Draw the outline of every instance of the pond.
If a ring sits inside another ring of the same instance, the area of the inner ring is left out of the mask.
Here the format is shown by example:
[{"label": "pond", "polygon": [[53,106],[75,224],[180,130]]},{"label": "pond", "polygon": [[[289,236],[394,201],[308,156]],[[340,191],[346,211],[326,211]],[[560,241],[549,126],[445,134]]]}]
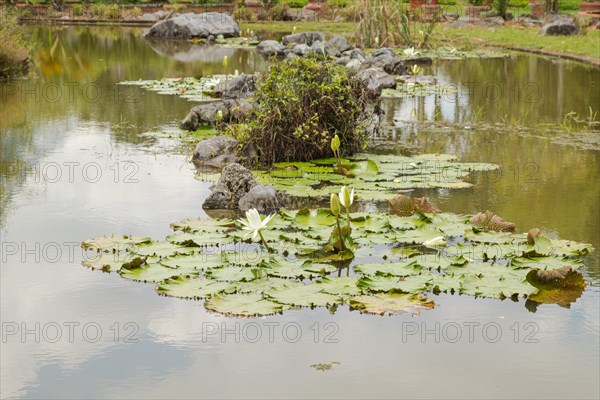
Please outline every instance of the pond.
[{"label": "pond", "polygon": [[2,397],[29,398],[310,398],[502,398],[599,398],[600,226],[598,215],[600,153],[595,149],[598,130],[582,139],[562,124],[570,111],[584,117],[600,109],[599,70],[576,63],[521,54],[500,58],[438,61],[428,68],[445,84],[460,84],[458,95],[388,100],[384,104],[390,131],[374,139],[374,149],[455,154],[462,161],[500,164],[502,175],[492,180],[478,175],[470,189],[418,190],[444,211],[471,214],[490,209],[524,231],[534,226],[553,236],[592,244],[596,250],[586,257],[581,272],[590,283],[581,297],[568,308],[550,304],[528,310],[523,299],[502,301],[447,294],[430,296],[440,306],[420,314],[385,317],[360,314],[345,307],[291,310],[281,315],[252,319],[229,318],[206,311],[200,302],[157,296],[153,287],[83,268],[80,242],[88,238],[107,233],[163,237],[171,233],[169,224],[185,218],[206,216],[201,207],[211,184],[194,179],[189,145],[143,133],[174,128],[194,104],[181,98],[114,85],[120,81],[223,73],[222,57],[228,56],[228,72],[264,70],[268,64],[257,54],[245,49],[150,45],[137,29],[72,27],[31,29],[39,44],[33,54],[37,78],[0,84],[2,181],[0,188],[2,241],[1,294],[2,336]]}]

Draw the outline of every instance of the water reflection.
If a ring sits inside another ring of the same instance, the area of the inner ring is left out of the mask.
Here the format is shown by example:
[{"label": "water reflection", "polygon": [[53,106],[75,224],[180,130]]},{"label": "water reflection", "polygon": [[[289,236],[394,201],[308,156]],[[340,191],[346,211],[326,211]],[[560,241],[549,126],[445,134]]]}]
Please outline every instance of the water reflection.
[{"label": "water reflection", "polygon": [[[15,322],[31,329],[38,324],[79,322],[74,342],[65,335],[55,342],[14,335],[1,344],[2,397],[146,398],[151,387],[153,397],[366,398],[431,397],[479,398],[488,397],[598,398],[599,312],[598,286],[590,286],[569,309],[544,304],[531,314],[522,300],[518,303],[445,295],[431,297],[441,306],[416,318],[406,315],[390,318],[361,315],[342,306],[332,315],[325,309],[291,311],[283,315],[253,320],[238,320],[207,313],[199,302],[158,297],[150,285],[134,283],[88,270],[79,265],[83,254],[67,252],[67,245],[103,233],[125,233],[163,237],[170,233],[169,222],[205,214],[200,207],[211,185],[194,179],[194,170],[183,152],[166,151],[161,142],[138,133],[179,122],[193,104],[182,99],[136,90],[115,96],[115,83],[123,80],[186,76],[223,72],[222,64],[201,58],[184,63],[175,51],[153,49],[135,28],[34,28],[31,33],[40,43],[34,55],[37,78],[0,85],[1,220],[2,242],[22,244],[29,249],[55,242],[64,251],[58,260],[2,253],[0,304],[2,322]],[[536,226],[549,234],[591,243],[600,248],[599,222],[597,218],[599,155],[539,138],[483,129],[470,121],[471,129],[432,130],[417,124],[403,124],[378,139],[385,146],[409,147],[417,151],[453,153],[466,161],[490,161],[502,165],[502,176],[476,176],[473,189],[420,191],[445,210],[467,214],[490,209],[524,229]],[[521,56],[508,59],[436,64],[433,68],[447,81],[486,81],[501,79],[535,80],[556,98],[525,108],[533,122],[558,122],[560,109],[584,112],[588,105],[598,108],[598,94],[593,92],[597,74],[579,65]],[[467,122],[478,112],[484,122],[496,122],[505,114],[517,118],[520,107],[504,101],[489,104],[478,94],[461,97],[456,106],[431,98],[387,102],[389,121],[400,118],[415,122],[413,108],[424,117]],[[66,177],[54,183],[36,179],[35,165],[98,162],[104,178],[94,182],[78,173],[72,183]],[[235,50],[228,68],[244,71],[263,68],[263,61],[246,51]],[[585,259],[584,276],[597,283],[600,278],[598,251]],[[137,165],[134,184],[114,177],[114,163]],[[80,327],[93,321],[104,331],[97,343],[83,339]],[[281,336],[285,324],[297,324],[303,333],[295,343]],[[496,342],[482,335],[483,325],[498,324],[502,335]],[[315,372],[309,365],[328,361],[342,362],[328,373]],[[259,323],[264,336],[254,343],[241,336],[254,326]],[[137,325],[136,343],[123,342],[127,322]],[[462,338],[451,342],[443,329],[461,326]],[[49,101],[53,92],[43,94],[49,83],[63,90],[57,101]],[[326,342],[328,322],[336,325],[335,341]],[[206,336],[206,325],[234,333]],[[278,324],[274,340],[269,342],[267,322]],[[467,324],[478,323],[473,341],[469,340]],[[82,90],[89,83],[102,94],[91,101],[92,89]],[[532,343],[526,325],[537,329]],[[21,163],[25,173],[8,169]],[[419,333],[407,335],[407,330],[417,327]],[[120,337],[114,341],[115,323]]]}]

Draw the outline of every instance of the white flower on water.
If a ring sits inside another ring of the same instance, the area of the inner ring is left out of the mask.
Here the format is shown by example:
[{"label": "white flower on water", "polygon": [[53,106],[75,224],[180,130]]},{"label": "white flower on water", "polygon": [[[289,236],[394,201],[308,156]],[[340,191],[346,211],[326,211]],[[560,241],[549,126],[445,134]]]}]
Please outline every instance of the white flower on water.
[{"label": "white flower on water", "polygon": [[221,80],[218,78],[209,78],[204,82],[204,86],[209,87],[213,87],[220,83]]},{"label": "white flower on water", "polygon": [[254,208],[249,210],[245,214],[247,219],[241,219],[237,220],[243,225],[243,230],[250,231],[245,235],[245,239],[246,238],[251,235],[253,240],[259,235],[261,230],[265,228],[274,216],[276,214],[272,214],[262,219],[262,218],[257,210]]},{"label": "white flower on water", "polygon": [[443,236],[439,236],[432,239],[423,242],[423,245],[428,246],[441,246],[446,244],[446,241],[445,241]]},{"label": "white flower on water", "polygon": [[410,57],[414,57],[415,56],[419,53],[414,47],[410,47],[403,50],[403,52],[406,56]]}]

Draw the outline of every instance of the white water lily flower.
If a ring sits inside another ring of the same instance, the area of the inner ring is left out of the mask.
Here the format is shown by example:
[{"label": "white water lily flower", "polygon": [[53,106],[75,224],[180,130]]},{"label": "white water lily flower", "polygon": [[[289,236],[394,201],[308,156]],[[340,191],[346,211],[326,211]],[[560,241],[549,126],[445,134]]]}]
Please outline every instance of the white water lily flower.
[{"label": "white water lily flower", "polygon": [[409,47],[411,48],[407,48],[403,51],[406,56],[412,57],[416,56],[419,52],[413,47]]},{"label": "white water lily flower", "polygon": [[438,246],[445,245],[446,243],[443,236],[439,236],[424,242],[423,241],[423,245],[428,246]]},{"label": "white water lily flower", "polygon": [[354,189],[353,189],[349,192],[347,187],[343,186],[340,191],[339,197],[340,201],[340,202],[345,208],[349,208],[353,203],[354,195]]},{"label": "white water lily flower", "polygon": [[245,235],[245,239],[246,238],[251,235],[253,240],[259,235],[261,230],[265,228],[274,216],[276,214],[272,214],[262,219],[258,211],[254,208],[249,210],[245,214],[247,219],[241,219],[237,220],[243,225],[243,230],[248,230],[249,232]]},{"label": "white water lily flower", "polygon": [[220,83],[222,81],[218,78],[209,78],[204,82],[204,86],[207,87],[213,87]]}]

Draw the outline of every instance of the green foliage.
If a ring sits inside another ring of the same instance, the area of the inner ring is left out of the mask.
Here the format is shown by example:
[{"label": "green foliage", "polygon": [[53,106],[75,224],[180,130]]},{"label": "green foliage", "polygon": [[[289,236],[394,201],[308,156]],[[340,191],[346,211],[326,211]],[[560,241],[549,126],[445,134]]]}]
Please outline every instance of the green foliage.
[{"label": "green foliage", "polygon": [[290,8],[287,3],[279,3],[277,4],[271,8],[270,13],[271,19],[275,21],[283,21],[285,18],[286,13],[289,9]]},{"label": "green foliage", "polygon": [[509,4],[509,0],[494,0],[493,4],[494,10],[499,14],[497,15],[503,16],[506,14]]},{"label": "green foliage", "polygon": [[509,0],[509,5],[510,7],[521,8],[525,8],[529,6],[529,0]]},{"label": "green foliage", "polygon": [[484,0],[468,0],[469,4],[471,4],[473,6],[480,6],[484,4]]},{"label": "green foliage", "polygon": [[29,44],[19,23],[17,15],[7,8],[3,6],[0,10],[0,20],[3,22],[0,25],[0,77],[14,75],[24,72],[28,53]]},{"label": "green foliage", "polygon": [[291,8],[295,9],[299,9],[303,8],[308,4],[308,0],[283,0],[283,2],[289,6]]},{"label": "green foliage", "polygon": [[233,13],[233,18],[238,21],[253,21],[255,17],[254,13],[250,10],[244,6],[243,6],[236,8]]},{"label": "green foliage", "polygon": [[118,4],[92,4],[89,8],[89,12],[93,17],[97,17],[103,19],[120,19],[120,10]]},{"label": "green foliage", "polygon": [[83,6],[80,4],[74,4],[72,9],[73,11],[73,15],[75,16],[79,16],[83,15]]},{"label": "green foliage", "polygon": [[[362,113],[365,101],[362,86],[358,79],[350,76],[344,66],[338,66],[309,57],[305,57],[273,64],[268,72],[259,83],[254,98],[257,104],[252,116],[243,127],[248,136],[242,138],[243,146],[257,146],[260,164],[267,165],[282,161],[306,161],[331,156],[330,143],[335,134],[339,135],[341,143],[341,153],[351,154],[362,149],[367,138]],[[236,130],[239,125],[234,125],[229,129]]]}]

